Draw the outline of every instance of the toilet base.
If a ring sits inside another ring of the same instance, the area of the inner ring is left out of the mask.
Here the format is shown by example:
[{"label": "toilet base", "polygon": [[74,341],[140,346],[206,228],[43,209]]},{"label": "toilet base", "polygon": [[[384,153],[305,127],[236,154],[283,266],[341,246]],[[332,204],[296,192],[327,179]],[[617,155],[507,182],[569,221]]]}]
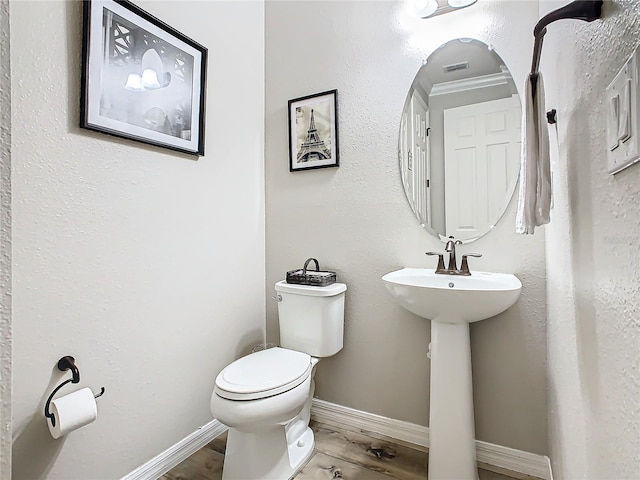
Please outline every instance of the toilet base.
[{"label": "toilet base", "polygon": [[306,463],[309,460],[313,453],[315,445],[314,435],[311,429],[308,426],[300,437],[288,444],[288,451],[290,464],[295,466],[293,473],[289,476],[291,477],[297,473]]},{"label": "toilet base", "polygon": [[287,480],[294,476],[311,456],[314,448],[314,438],[312,430],[308,427],[296,438],[287,439],[286,425],[277,425],[272,429],[251,433],[244,433],[232,428],[229,431],[224,463],[222,480]]}]

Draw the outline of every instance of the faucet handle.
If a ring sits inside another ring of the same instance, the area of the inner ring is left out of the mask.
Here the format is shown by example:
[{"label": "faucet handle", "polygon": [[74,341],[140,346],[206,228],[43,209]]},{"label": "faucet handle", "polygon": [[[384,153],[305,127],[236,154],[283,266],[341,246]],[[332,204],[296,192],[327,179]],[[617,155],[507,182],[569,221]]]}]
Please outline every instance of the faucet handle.
[{"label": "faucet handle", "polygon": [[436,255],[439,257],[438,260],[438,264],[436,268],[435,273],[440,273],[445,271],[444,262],[444,258],[442,253],[436,252],[430,251],[432,252],[426,252],[425,254],[429,256],[433,256]]},{"label": "faucet handle", "polygon": [[482,254],[474,253],[463,254],[462,256],[460,272],[462,272],[459,274],[467,276],[471,275],[468,265],[467,257],[475,257],[477,258],[482,257]]}]

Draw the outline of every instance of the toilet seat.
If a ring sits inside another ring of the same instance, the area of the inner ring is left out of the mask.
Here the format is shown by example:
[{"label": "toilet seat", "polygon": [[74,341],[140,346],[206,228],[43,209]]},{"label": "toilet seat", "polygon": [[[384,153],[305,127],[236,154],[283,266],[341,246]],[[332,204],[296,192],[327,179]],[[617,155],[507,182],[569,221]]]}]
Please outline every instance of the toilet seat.
[{"label": "toilet seat", "polygon": [[255,400],[277,395],[297,387],[308,378],[312,370],[311,356],[301,352],[277,347],[250,354],[235,361],[223,369],[216,379],[214,391],[220,397],[231,400]]}]

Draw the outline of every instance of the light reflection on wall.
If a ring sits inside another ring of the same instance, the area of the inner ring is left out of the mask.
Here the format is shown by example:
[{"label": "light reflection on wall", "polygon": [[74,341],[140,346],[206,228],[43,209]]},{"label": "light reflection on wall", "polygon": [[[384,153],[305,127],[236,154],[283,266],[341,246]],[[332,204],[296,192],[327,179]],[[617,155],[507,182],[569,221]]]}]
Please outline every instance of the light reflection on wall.
[{"label": "light reflection on wall", "polygon": [[400,2],[395,16],[392,20],[392,29],[407,39],[401,53],[410,57],[425,58],[441,44],[459,37],[484,38],[489,38],[493,36],[491,32],[495,27],[495,14],[490,17],[491,5],[497,0],[486,0],[480,1],[468,8],[435,17],[423,19],[416,16],[411,0]]}]

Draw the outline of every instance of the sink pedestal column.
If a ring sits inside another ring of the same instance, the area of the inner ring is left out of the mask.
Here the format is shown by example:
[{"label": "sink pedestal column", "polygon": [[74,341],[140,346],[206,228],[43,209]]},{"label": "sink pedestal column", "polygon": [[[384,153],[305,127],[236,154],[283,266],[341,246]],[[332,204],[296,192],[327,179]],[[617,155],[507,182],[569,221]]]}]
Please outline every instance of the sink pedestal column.
[{"label": "sink pedestal column", "polygon": [[431,326],[430,412],[429,431],[429,453],[428,476],[429,480],[478,480],[476,460],[474,418],[473,404],[469,323],[448,323],[432,319]]}]

